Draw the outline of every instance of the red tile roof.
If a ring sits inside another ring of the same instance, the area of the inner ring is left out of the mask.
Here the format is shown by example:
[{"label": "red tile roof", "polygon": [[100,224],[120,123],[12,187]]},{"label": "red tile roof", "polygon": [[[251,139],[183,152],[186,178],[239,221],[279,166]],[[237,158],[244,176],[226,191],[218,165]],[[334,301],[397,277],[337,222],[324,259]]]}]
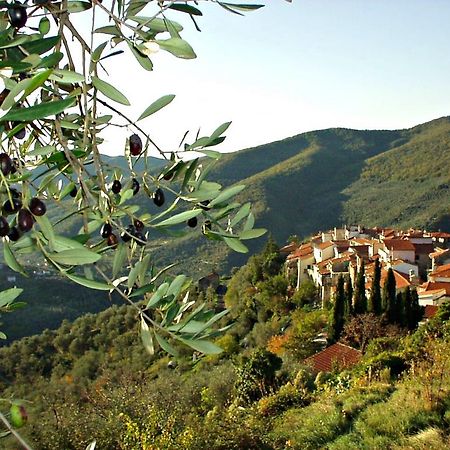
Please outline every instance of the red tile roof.
[{"label": "red tile roof", "polygon": [[443,265],[436,268],[435,271],[429,274],[429,277],[450,277],[450,264],[445,264],[447,265]]},{"label": "red tile roof", "polygon": [[308,244],[303,244],[293,252],[288,255],[287,259],[294,259],[307,256],[312,255],[313,251],[312,247],[310,243],[306,243]]},{"label": "red tile roof", "polygon": [[350,261],[351,259],[350,255],[346,254],[344,255],[339,257],[333,258],[328,262],[332,265],[337,264],[343,262]]},{"label": "red tile roof", "polygon": [[424,232],[420,230],[409,229],[405,234],[410,237],[420,238],[424,237]]},{"label": "red tile roof", "polygon": [[444,232],[433,232],[431,233],[430,233],[432,237],[439,238],[450,238],[450,233]]},{"label": "red tile roof", "polygon": [[335,343],[322,351],[306,359],[305,362],[312,367],[313,370],[317,372],[330,372],[337,367],[342,368],[348,367],[356,364],[362,356],[361,352],[349,346],[339,343]]},{"label": "red tile roof", "polygon": [[373,240],[368,239],[364,238],[355,238],[351,239],[351,241],[352,244],[363,245],[367,245],[371,246],[373,244]]},{"label": "red tile roof", "polygon": [[334,243],[331,241],[324,241],[326,242],[322,242],[316,245],[316,247],[320,249],[324,249],[330,247],[330,246],[334,246]]},{"label": "red tile roof", "polygon": [[433,317],[436,315],[438,308],[438,306],[434,305],[427,305],[426,304],[423,318],[428,319]]},{"label": "red tile roof", "polygon": [[445,289],[446,295],[450,295],[450,282],[434,282],[428,281],[420,286],[420,292],[425,292],[434,291],[438,290]]},{"label": "red tile roof", "polygon": [[408,240],[400,239],[390,239],[384,241],[386,248],[396,251],[407,251],[409,250],[414,251],[415,249],[414,245]]}]

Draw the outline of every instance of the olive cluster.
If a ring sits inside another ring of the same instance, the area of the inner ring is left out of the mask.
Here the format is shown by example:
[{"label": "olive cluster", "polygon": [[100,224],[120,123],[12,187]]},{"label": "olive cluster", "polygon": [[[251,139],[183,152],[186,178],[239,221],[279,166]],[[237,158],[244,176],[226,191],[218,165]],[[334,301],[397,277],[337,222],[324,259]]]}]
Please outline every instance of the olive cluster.
[{"label": "olive cluster", "polygon": [[[125,228],[120,235],[123,242],[128,242],[132,241],[136,242],[138,246],[144,246],[147,241],[144,231],[144,223],[138,219],[134,219],[132,223]],[[101,238],[107,239],[108,246],[115,248],[118,243],[118,239],[116,235],[113,231],[112,225],[107,221],[102,227],[100,231]],[[158,187],[153,196],[153,201],[156,206],[161,207],[165,202],[165,196],[163,190]],[[115,194],[119,194],[122,188],[122,183],[117,179],[112,182],[111,190]],[[134,196],[140,191],[140,184],[136,178],[132,178],[131,184]]]},{"label": "olive cluster", "polygon": [[[132,224],[129,224],[125,229],[120,235],[122,241],[127,243],[131,241],[136,242],[138,246],[144,246],[147,241],[144,230],[145,227],[143,222],[138,219],[134,219]],[[118,244],[118,240],[117,236],[113,231],[112,225],[108,222],[103,224],[100,230],[100,234],[102,238],[107,240],[108,247],[116,248]]]},{"label": "olive cluster", "polygon": [[[35,217],[42,216],[46,213],[46,204],[40,199],[35,197],[30,200],[27,207],[24,207],[21,193],[15,189],[11,188],[7,199],[2,206],[0,218],[0,237],[8,236],[11,241],[16,241],[21,237],[21,232],[25,233],[32,229],[35,221]],[[14,173],[17,170],[14,163],[7,153],[0,153],[0,169],[4,177]],[[5,217],[15,214],[13,221],[14,225],[11,225]]]}]

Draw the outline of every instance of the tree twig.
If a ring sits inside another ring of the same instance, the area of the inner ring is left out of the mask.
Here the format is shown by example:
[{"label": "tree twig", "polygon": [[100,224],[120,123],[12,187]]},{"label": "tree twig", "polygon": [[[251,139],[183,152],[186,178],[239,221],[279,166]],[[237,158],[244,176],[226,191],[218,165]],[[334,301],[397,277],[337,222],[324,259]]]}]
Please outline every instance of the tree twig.
[{"label": "tree twig", "polygon": [[21,444],[24,449],[25,450],[34,450],[29,445],[22,437],[12,426],[3,414],[0,411],[0,419],[6,427],[20,444]]}]

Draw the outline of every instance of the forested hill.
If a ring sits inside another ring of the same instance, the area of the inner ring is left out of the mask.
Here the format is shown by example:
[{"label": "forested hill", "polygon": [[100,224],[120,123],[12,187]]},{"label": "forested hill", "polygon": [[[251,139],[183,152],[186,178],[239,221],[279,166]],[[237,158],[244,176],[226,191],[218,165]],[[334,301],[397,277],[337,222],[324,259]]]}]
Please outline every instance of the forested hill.
[{"label": "forested hill", "polygon": [[[282,243],[291,235],[307,236],[316,231],[345,223],[359,223],[370,226],[420,227],[430,229],[448,227],[450,200],[450,118],[446,117],[405,130],[383,131],[372,130],[330,129],[305,133],[272,143],[224,155],[210,178],[228,185],[233,183],[246,184],[247,188],[242,195],[242,200],[254,202],[258,226],[269,229],[278,242]],[[176,254],[181,263],[198,269],[199,275],[212,267],[200,261],[210,261],[222,271],[241,264],[247,257],[230,253],[224,248],[218,248],[217,243],[207,245],[191,234],[173,245],[167,245],[158,252],[163,260],[168,263]],[[254,250],[261,247],[263,239],[256,242],[248,241]],[[193,265],[193,260],[201,262]]]}]

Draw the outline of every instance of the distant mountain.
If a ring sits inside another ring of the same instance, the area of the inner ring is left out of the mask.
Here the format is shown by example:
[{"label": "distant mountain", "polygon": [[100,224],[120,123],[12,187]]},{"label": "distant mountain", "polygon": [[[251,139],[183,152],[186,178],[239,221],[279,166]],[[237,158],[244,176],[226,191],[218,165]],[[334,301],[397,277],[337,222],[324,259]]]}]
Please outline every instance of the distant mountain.
[{"label": "distant mountain", "polygon": [[[431,229],[450,228],[450,117],[445,117],[409,129],[392,131],[337,129],[329,129],[305,133],[272,143],[224,155],[209,177],[226,185],[237,183],[247,185],[241,196],[241,201],[253,201],[258,226],[267,228],[279,243],[284,243],[289,236],[294,234],[304,237],[321,230],[347,223],[359,223],[368,226],[394,226],[398,228],[417,227]],[[247,256],[229,252],[225,247],[206,244],[193,234],[175,243],[168,243],[155,253],[165,262],[176,259],[187,269],[195,268],[198,274],[205,273],[213,266],[225,271],[242,263]],[[262,247],[263,238],[256,241],[249,241],[252,251]]]}]

